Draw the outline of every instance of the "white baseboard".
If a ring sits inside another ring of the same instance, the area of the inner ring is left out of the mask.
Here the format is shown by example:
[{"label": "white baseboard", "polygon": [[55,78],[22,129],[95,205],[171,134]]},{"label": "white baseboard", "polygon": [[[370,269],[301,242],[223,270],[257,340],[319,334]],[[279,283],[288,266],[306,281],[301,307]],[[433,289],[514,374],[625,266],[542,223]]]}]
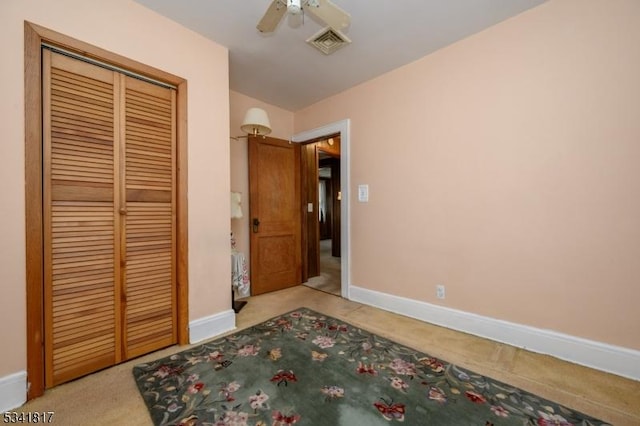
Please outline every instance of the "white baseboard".
[{"label": "white baseboard", "polygon": [[640,381],[640,351],[599,342],[557,332],[509,322],[462,311],[353,286],[350,286],[350,296],[351,300],[448,328],[468,333],[535,352],[550,355],[574,363]]},{"label": "white baseboard", "polygon": [[233,310],[227,310],[211,316],[194,320],[189,323],[189,328],[190,342],[191,344],[200,342],[217,336],[221,334],[235,329],[235,314]]},{"label": "white baseboard", "polygon": [[[196,343],[219,335],[235,329],[235,315],[232,309],[211,316],[191,321],[189,325],[190,335],[190,343]],[[26,402],[27,390],[27,375],[25,371],[21,371],[0,378],[0,412],[11,410],[21,406]]]},{"label": "white baseboard", "polygon": [[3,412],[11,410],[21,406],[26,402],[27,392],[27,375],[25,370],[20,372],[14,373],[0,378],[0,412]]}]

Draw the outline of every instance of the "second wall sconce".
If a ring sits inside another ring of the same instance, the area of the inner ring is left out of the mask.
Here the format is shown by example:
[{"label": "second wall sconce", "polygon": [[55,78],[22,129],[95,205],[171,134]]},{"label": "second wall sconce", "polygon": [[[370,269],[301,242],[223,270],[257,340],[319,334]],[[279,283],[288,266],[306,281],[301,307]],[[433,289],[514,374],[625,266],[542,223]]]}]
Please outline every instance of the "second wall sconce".
[{"label": "second wall sconce", "polygon": [[248,134],[246,135],[231,137],[232,139],[237,140],[242,137],[255,136],[265,136],[271,133],[271,125],[267,113],[264,109],[253,107],[248,109],[240,128],[244,132]]}]

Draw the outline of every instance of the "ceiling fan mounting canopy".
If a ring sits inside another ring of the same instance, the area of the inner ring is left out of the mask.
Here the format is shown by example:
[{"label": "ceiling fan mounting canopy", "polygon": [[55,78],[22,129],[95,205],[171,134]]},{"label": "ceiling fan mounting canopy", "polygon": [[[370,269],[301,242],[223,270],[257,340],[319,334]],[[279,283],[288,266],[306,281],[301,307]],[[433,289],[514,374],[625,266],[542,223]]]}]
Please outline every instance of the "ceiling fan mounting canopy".
[{"label": "ceiling fan mounting canopy", "polygon": [[329,0],[273,0],[264,15],[257,25],[257,29],[262,32],[266,33],[274,31],[286,13],[299,14],[304,10],[309,12],[332,28],[339,31],[347,27],[350,23],[350,15]]}]

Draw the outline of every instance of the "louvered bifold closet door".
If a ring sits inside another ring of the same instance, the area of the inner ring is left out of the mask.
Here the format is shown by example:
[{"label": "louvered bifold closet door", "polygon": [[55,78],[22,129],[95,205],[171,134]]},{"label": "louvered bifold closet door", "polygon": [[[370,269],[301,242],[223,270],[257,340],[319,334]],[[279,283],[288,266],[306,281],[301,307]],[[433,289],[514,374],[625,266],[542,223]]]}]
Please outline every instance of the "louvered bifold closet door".
[{"label": "louvered bifold closet door", "polygon": [[125,130],[123,158],[125,180],[122,193],[125,198],[126,214],[123,218],[122,225],[126,238],[123,249],[125,260],[123,271],[126,305],[124,323],[126,357],[131,358],[169,345],[177,341],[175,266],[176,237],[175,232],[176,192],[175,147],[175,91],[126,76],[124,81],[126,104],[124,118]]},{"label": "louvered bifold closet door", "polygon": [[176,185],[175,90],[126,76],[122,73],[43,49],[43,177],[45,366],[46,386],[51,387],[131,358],[177,343],[176,274]]},{"label": "louvered bifold closet door", "polygon": [[118,301],[120,297],[119,268],[119,239],[116,231],[119,219],[116,211],[118,160],[117,140],[119,79],[116,73],[43,49],[43,200],[45,279],[44,286],[46,385],[50,387],[119,362],[120,317]]}]

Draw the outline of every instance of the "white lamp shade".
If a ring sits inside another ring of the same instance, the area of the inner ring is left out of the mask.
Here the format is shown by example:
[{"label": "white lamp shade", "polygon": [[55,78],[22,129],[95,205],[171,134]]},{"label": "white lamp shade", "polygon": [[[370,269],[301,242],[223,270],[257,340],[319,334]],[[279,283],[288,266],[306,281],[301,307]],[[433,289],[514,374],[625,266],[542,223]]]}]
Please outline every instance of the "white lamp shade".
[{"label": "white lamp shade", "polygon": [[243,122],[240,128],[245,133],[256,135],[267,135],[271,133],[271,125],[266,111],[260,108],[254,107],[247,111]]},{"label": "white lamp shade", "polygon": [[237,192],[231,192],[231,199],[230,197],[231,204],[230,202],[231,208],[230,215],[232,219],[238,218],[242,218],[243,216],[242,210],[241,207],[241,193]]}]

